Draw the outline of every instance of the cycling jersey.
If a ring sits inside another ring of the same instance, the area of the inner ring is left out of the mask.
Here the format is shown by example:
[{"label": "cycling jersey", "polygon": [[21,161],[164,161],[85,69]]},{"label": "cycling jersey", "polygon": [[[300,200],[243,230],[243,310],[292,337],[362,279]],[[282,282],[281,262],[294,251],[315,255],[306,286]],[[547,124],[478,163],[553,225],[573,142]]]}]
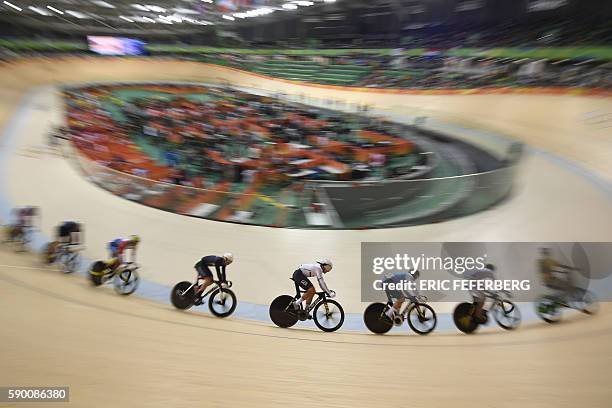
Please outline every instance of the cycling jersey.
[{"label": "cycling jersey", "polygon": [[400,284],[405,287],[401,289],[392,290],[385,286],[385,291],[390,299],[398,300],[401,299],[406,298],[410,299],[414,301],[418,295],[418,291],[415,284],[414,290],[409,289],[406,283],[409,282],[414,282],[416,281],[413,275],[409,273],[405,272],[396,272],[387,277],[383,282],[387,284],[391,283],[396,284]]},{"label": "cycling jersey", "polygon": [[21,207],[23,208],[18,208],[14,210],[16,217],[16,226],[21,227],[32,227],[36,211],[34,207]]},{"label": "cycling jersey", "polygon": [[[463,278],[469,280],[496,280],[495,273],[494,275],[493,271],[487,268],[482,269],[475,269],[466,271],[463,275]],[[474,299],[480,301],[484,301],[486,295],[485,291],[477,290],[470,290],[470,293]]]},{"label": "cycling jersey", "polygon": [[565,291],[571,289],[571,277],[569,273],[570,268],[561,264],[551,257],[545,257],[539,260],[539,266],[543,282],[546,287],[557,290]]},{"label": "cycling jersey", "polygon": [[326,284],[323,278],[323,271],[320,265],[315,263],[316,264],[301,264],[298,268],[303,274],[304,276],[309,277],[316,277],[320,287],[324,291],[328,294],[332,294],[331,293]]},{"label": "cycling jersey", "polygon": [[117,258],[120,263],[124,263],[124,254],[126,249],[130,249],[135,250],[135,245],[128,239],[119,238],[114,240],[109,243],[109,249],[111,258]]},{"label": "cycling jersey", "polygon": [[196,263],[195,267],[201,277],[213,277],[212,272],[209,267],[214,266],[216,271],[217,276],[220,282],[226,282],[226,268],[225,259],[222,257],[212,255],[206,256]]},{"label": "cycling jersey", "polygon": [[58,240],[63,243],[74,244],[78,244],[81,238],[77,234],[81,232],[80,224],[72,221],[67,221],[63,223],[58,227]]}]

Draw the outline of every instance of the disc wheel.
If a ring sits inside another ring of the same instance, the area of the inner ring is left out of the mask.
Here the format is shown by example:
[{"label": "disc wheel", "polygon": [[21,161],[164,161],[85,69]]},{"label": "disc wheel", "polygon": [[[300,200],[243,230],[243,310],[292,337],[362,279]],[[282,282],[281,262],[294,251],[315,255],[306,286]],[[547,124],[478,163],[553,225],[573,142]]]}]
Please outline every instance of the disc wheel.
[{"label": "disc wheel", "polygon": [[508,300],[501,300],[495,307],[493,311],[494,318],[499,325],[501,327],[507,330],[513,330],[519,327],[521,320],[521,314],[519,308],[512,302]]},{"label": "disc wheel", "polygon": [[367,328],[372,332],[376,334],[385,334],[393,327],[393,323],[389,317],[385,313],[387,309],[387,305],[380,303],[373,303],[368,306],[364,312],[364,322]]},{"label": "disc wheel", "polygon": [[269,308],[269,314],[273,323],[279,327],[286,328],[290,327],[296,324],[298,320],[297,312],[293,308],[292,303],[295,299],[291,296],[287,295],[281,295],[274,299]]},{"label": "disc wheel", "polygon": [[195,299],[195,292],[194,288],[188,289],[192,286],[192,283],[187,281],[183,281],[176,284],[172,289],[170,298],[172,303],[175,308],[183,310],[189,309],[193,306]]},{"label": "disc wheel", "polygon": [[561,319],[561,308],[562,308],[555,296],[542,296],[536,303],[536,312],[539,317],[546,322],[551,324],[558,323]]},{"label": "disc wheel", "polygon": [[213,315],[222,318],[229,316],[235,311],[237,304],[237,300],[235,295],[232,290],[226,289],[217,289],[211,293],[208,303],[209,309]]},{"label": "disc wheel", "polygon": [[426,304],[418,303],[413,303],[408,307],[407,314],[407,323],[414,332],[421,335],[426,335],[432,332],[435,328],[437,324],[437,317],[435,312],[432,307]]},{"label": "disc wheel", "polygon": [[459,304],[455,309],[453,315],[453,319],[456,326],[459,330],[465,333],[470,334],[474,332],[477,328],[478,324],[472,315],[473,311],[473,304],[464,302]]},{"label": "disc wheel", "polygon": [[342,325],[345,319],[343,308],[338,302],[326,298],[325,300],[317,304],[313,311],[313,319],[317,327],[324,332],[333,332],[339,329]]}]

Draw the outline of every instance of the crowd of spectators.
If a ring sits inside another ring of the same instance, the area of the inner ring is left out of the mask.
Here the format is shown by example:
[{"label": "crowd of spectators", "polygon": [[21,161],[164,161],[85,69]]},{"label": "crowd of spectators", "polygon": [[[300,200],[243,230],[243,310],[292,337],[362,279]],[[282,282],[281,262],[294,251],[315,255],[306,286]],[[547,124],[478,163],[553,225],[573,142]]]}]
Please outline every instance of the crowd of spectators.
[{"label": "crowd of spectators", "polygon": [[359,80],[353,85],[365,87],[389,88],[430,89],[448,89],[520,87],[562,87],[595,88],[612,90],[612,63],[592,61],[552,61],[500,58],[447,58],[414,57],[408,58],[379,60],[370,73]]},{"label": "crowd of spectators", "polygon": [[[354,115],[335,113],[282,102],[275,98],[260,96],[224,88],[200,87],[188,89],[167,88],[171,91],[163,97],[144,96],[127,99],[117,98],[109,87],[70,93],[69,114],[76,140],[87,140],[87,151],[101,151],[111,141],[116,144],[146,144],[161,154],[155,160],[171,171],[157,173],[163,181],[209,189],[220,182],[266,185],[284,188],[306,179],[351,179],[392,177],[400,174],[397,166],[391,164],[394,158],[404,158],[418,151],[416,146],[403,138],[397,125]],[[111,148],[112,154],[103,164],[139,176],[150,177],[157,171],[154,165],[143,165],[142,157],[127,157],[121,153],[121,149]],[[199,97],[185,97],[185,93],[197,93]]]}]

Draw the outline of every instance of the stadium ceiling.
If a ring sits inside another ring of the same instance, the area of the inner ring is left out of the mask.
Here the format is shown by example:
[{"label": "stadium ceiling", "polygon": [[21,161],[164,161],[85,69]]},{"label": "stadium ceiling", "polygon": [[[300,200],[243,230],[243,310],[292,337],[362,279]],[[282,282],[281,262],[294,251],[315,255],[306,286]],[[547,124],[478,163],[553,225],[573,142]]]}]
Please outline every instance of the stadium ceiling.
[{"label": "stadium ceiling", "polygon": [[193,32],[199,32],[216,27],[230,30],[244,24],[252,24],[299,15],[305,18],[315,19],[345,8],[397,7],[408,0],[140,0],[73,0],[0,0],[0,20],[22,25],[64,32],[93,32],[115,34],[125,33],[130,34],[144,33],[151,34],[183,34]]}]

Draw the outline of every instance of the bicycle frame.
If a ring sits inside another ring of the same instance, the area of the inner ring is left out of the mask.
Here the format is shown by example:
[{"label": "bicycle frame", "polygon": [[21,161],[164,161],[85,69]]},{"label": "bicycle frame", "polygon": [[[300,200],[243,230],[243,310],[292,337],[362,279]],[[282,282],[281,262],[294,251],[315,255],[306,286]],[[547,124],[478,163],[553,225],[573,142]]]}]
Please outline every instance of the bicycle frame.
[{"label": "bicycle frame", "polygon": [[[397,315],[403,316],[405,319],[408,310],[413,303],[417,312],[420,318],[425,318],[424,314],[422,310],[419,306],[426,303],[426,299],[424,302],[416,302],[408,298],[404,298],[402,305]],[[387,304],[390,308],[395,303],[392,297],[387,293],[388,300]]]},{"label": "bicycle frame", "polygon": [[[315,292],[317,299],[313,300],[308,308],[303,311],[310,312],[317,305],[325,300],[327,296],[327,293],[323,291],[319,292]],[[293,299],[297,300],[301,298],[301,297],[306,291],[301,288],[297,282],[292,279],[290,279],[294,282],[296,290],[296,294]],[[327,305],[325,304],[326,312],[330,312],[327,309]],[[301,303],[299,308],[302,309]]]},{"label": "bicycle frame", "polygon": [[[496,308],[500,308],[505,314],[505,310],[503,306],[503,302],[512,302],[508,299],[510,298],[510,293],[506,291],[502,291],[498,293],[494,292],[485,292],[485,300],[483,304],[483,310],[493,311]],[[490,302],[490,306],[486,308],[488,300]],[[506,295],[504,298],[502,294]]]},{"label": "bicycle frame", "polygon": [[57,256],[57,259],[60,260],[60,263],[66,264],[73,260],[74,259],[79,255],[77,250],[71,251],[68,246],[62,246]]},{"label": "bicycle frame", "polygon": [[[221,289],[221,282],[216,280],[213,280],[213,284],[204,294],[200,295],[202,300],[204,299],[214,291],[218,289]],[[191,286],[184,291],[184,294],[188,292],[196,286],[199,286],[199,282],[202,278],[198,275],[198,276]],[[230,281],[226,281],[229,289],[232,285],[232,282]]]},{"label": "bicycle frame", "polygon": [[106,265],[107,263],[107,269],[108,271],[103,274],[103,282],[110,282],[112,278],[119,275],[123,272],[129,269],[130,273],[134,270],[139,268],[138,267],[128,264],[122,264],[120,265],[116,268],[114,270],[110,268],[107,260]]}]

